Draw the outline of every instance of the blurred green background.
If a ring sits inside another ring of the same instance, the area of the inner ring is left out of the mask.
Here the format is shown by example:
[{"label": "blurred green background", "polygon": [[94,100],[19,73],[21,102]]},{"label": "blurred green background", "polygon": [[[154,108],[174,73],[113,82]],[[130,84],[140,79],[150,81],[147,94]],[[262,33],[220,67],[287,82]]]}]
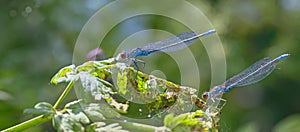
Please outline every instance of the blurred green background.
[{"label": "blurred green background", "polygon": [[[293,54],[284,62],[279,64],[277,69],[266,79],[257,84],[238,89],[234,89],[223,96],[228,101],[221,114],[220,131],[260,131],[283,130],[300,130],[294,127],[300,124],[300,102],[300,83],[299,79],[300,51],[300,0],[267,0],[263,1],[257,0],[250,1],[240,0],[223,1],[217,0],[188,0],[195,6],[202,10],[216,29],[222,41],[225,50],[227,65],[227,77],[231,77],[249,66],[256,61],[266,56],[276,57],[284,53]],[[27,0],[23,1],[11,0],[1,0],[0,5],[0,111],[0,130],[24,121],[32,116],[22,114],[23,109],[31,107],[38,102],[44,101],[54,103],[63,89],[64,85],[55,86],[49,85],[49,81],[53,74],[62,67],[72,63],[72,56],[75,42],[82,28],[89,18],[100,8],[111,2],[110,0],[63,1],[41,0]],[[177,23],[159,16],[150,15],[133,18],[122,23],[112,30],[103,42],[104,54],[109,57],[113,55],[115,49],[123,38],[140,30],[153,28],[178,33],[188,30]],[[210,64],[204,48],[199,46],[201,42],[190,47],[197,60],[201,75],[201,92],[209,90],[210,85]],[[168,61],[166,54],[152,55],[157,65],[154,69],[159,67],[172,82],[180,82],[180,75],[177,71],[176,62]],[[54,131],[50,122],[31,129],[31,131]],[[76,98],[74,91],[65,101],[67,102]],[[125,7],[131,10],[138,7]]]}]

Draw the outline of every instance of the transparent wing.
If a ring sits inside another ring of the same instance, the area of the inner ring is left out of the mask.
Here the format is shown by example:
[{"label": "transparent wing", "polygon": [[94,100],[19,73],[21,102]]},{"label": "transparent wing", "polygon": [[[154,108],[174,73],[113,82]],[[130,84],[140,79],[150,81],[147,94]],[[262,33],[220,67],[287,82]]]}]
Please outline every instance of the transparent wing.
[{"label": "transparent wing", "polygon": [[234,76],[228,80],[223,84],[226,86],[243,86],[252,84],[257,82],[263,79],[269,75],[275,68],[276,67],[276,63],[275,59],[273,60],[269,57],[268,57],[258,61],[240,73]]},{"label": "transparent wing", "polygon": [[201,34],[199,34],[195,32],[185,32],[177,35],[173,37],[171,37],[167,39],[163,40],[148,44],[141,48],[144,51],[153,52],[158,51],[167,52],[171,52],[183,49],[187,47],[196,41],[196,39],[203,36],[207,36],[208,35],[217,32],[214,30],[210,30]]},{"label": "transparent wing", "polygon": [[[179,34],[173,37],[171,37],[167,39],[163,40],[148,44],[141,48],[142,50],[147,51],[156,51],[171,52],[179,50],[189,46],[190,45],[194,42],[196,41],[197,37],[194,37],[198,35],[194,32],[184,32],[186,33]],[[189,39],[192,38],[194,39]]]}]

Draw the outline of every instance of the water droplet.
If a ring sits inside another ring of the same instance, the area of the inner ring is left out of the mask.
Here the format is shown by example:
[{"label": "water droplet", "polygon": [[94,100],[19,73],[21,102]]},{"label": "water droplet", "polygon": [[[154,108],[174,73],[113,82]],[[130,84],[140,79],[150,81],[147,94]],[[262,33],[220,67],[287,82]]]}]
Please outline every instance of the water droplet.
[{"label": "water droplet", "polygon": [[139,109],[139,112],[142,112],[142,109]]},{"label": "water droplet", "polygon": [[29,6],[28,5],[25,9],[25,12],[29,14],[30,13],[32,12],[32,8]]},{"label": "water droplet", "polygon": [[11,10],[9,13],[9,14],[11,17],[15,17],[17,14],[18,13],[14,10]]},{"label": "water droplet", "polygon": [[151,114],[148,114],[148,118],[152,117],[151,116]]}]

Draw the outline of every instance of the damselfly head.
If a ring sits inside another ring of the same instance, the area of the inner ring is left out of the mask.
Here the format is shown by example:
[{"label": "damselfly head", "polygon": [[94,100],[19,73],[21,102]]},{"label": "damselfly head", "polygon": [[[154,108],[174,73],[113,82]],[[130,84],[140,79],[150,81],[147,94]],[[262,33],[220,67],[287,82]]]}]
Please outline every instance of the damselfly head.
[{"label": "damselfly head", "polygon": [[202,95],[203,100],[204,99],[208,99],[209,95],[209,92],[204,92]]},{"label": "damselfly head", "polygon": [[127,58],[127,53],[124,51],[122,52],[117,55],[117,59],[119,60],[122,59],[123,60]]}]

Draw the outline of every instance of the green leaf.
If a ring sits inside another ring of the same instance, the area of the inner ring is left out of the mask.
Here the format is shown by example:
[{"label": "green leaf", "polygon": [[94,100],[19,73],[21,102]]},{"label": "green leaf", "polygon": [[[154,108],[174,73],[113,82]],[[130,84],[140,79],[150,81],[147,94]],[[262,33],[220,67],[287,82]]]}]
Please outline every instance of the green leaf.
[{"label": "green leaf", "polygon": [[173,121],[174,119],[174,114],[170,113],[172,114],[167,114],[169,115],[165,116],[164,121],[164,126],[168,127],[169,128],[174,128],[172,127],[176,126]]},{"label": "green leaf", "polygon": [[121,70],[124,72],[120,73],[122,72],[118,72],[118,73],[117,77],[118,75],[117,84],[119,92],[123,94],[124,96],[126,94],[127,86],[127,70]]},{"label": "green leaf", "polygon": [[52,120],[54,128],[56,128],[58,132],[84,132],[84,128],[83,125],[71,116],[68,114],[66,114],[56,113],[53,118]]},{"label": "green leaf", "polygon": [[75,71],[77,72],[75,73],[86,72],[87,72],[93,75],[94,76],[102,79],[107,77],[107,76],[111,74],[111,71],[109,70],[108,69],[113,66],[111,65],[102,64],[101,62],[97,61],[90,61],[83,63],[84,64],[78,66]]},{"label": "green leaf", "polygon": [[178,126],[171,130],[174,132],[192,132],[191,127],[184,125],[180,125],[182,126]]},{"label": "green leaf", "polygon": [[46,102],[41,102],[37,104],[34,107],[34,109],[30,108],[24,110],[24,113],[35,115],[42,115],[47,116],[51,115],[55,113],[55,110],[54,110],[52,105]]},{"label": "green leaf", "polygon": [[281,121],[274,127],[273,131],[276,132],[282,132],[286,131],[293,132],[299,132],[300,130],[300,114],[295,114],[293,115],[292,115],[286,118]]},{"label": "green leaf", "polygon": [[50,82],[52,84],[58,85],[56,84],[63,82],[68,82],[70,81],[70,77],[69,79],[68,75],[74,74],[75,69],[75,65],[72,65],[64,67],[57,72],[52,78]]},{"label": "green leaf", "polygon": [[108,87],[112,87],[114,86],[110,83],[102,79],[98,78],[98,81],[102,83],[104,85]]},{"label": "green leaf", "polygon": [[102,83],[104,81],[100,81],[100,79],[87,72],[81,71],[83,72],[81,72],[77,74],[79,76],[81,83],[82,87],[78,88],[81,98],[85,100],[86,99],[90,99],[91,95],[93,98],[93,100],[100,100],[104,98],[105,99],[111,97],[111,94],[115,94],[110,87],[108,87]]},{"label": "green leaf", "polygon": [[80,104],[81,100],[75,100],[77,101],[73,101],[66,104],[65,107],[67,109],[73,110],[75,112],[81,112],[82,110],[81,105]]},{"label": "green leaf", "polygon": [[76,67],[76,70],[75,70],[77,73],[85,71],[83,72],[90,72],[88,73],[95,71],[96,68],[98,67],[102,67],[102,65],[100,66],[95,65],[94,61],[90,61],[86,62]]},{"label": "green leaf", "polygon": [[98,132],[130,132],[126,130],[122,130],[122,128],[118,123],[114,123],[107,125],[105,124],[107,123],[101,122],[96,122],[92,124],[87,127],[87,131]]},{"label": "green leaf", "polygon": [[88,117],[87,117],[83,111],[83,110],[80,104],[80,100],[76,100],[78,101],[74,101],[67,104],[66,105],[65,107],[68,113],[70,114],[71,118],[75,119],[75,120],[84,124],[86,124],[90,123],[90,121]]},{"label": "green leaf", "polygon": [[149,78],[146,78],[141,76],[137,76],[137,81],[138,79],[137,85],[138,83],[137,88],[138,92],[144,93],[149,91],[148,87],[147,86],[147,80],[149,80]]},{"label": "green leaf", "polygon": [[125,112],[126,114],[129,106],[127,101],[125,104],[117,102],[115,99],[111,98],[110,98],[106,100],[109,105],[115,107],[113,108],[119,112],[124,114]]},{"label": "green leaf", "polygon": [[[102,108],[100,105],[101,104],[92,103],[90,104],[86,104],[88,105],[83,106],[84,112],[88,115],[91,120],[104,120],[106,119],[103,115],[102,113],[104,113],[107,115],[105,116],[110,116],[109,112],[112,111],[111,109],[107,111],[103,110],[103,106]],[[115,112],[113,115],[115,115],[115,116],[119,114]],[[105,107],[104,108],[109,109],[110,108]]]},{"label": "green leaf", "polygon": [[114,58],[109,58],[109,59],[98,61],[96,61],[98,65],[102,65],[100,64],[105,65],[110,65],[114,63],[115,63],[116,59]]},{"label": "green leaf", "polygon": [[165,126],[173,130],[174,131],[183,131],[181,130],[190,131],[198,131],[209,130],[212,126],[212,122],[209,122],[211,118],[207,116],[206,116],[204,112],[200,110],[195,111],[197,112],[186,113],[176,116],[175,118],[173,114],[171,114],[167,115],[164,120],[164,126]]},{"label": "green leaf", "polygon": [[84,111],[89,118],[94,121],[105,120],[107,118],[111,119],[112,118],[120,118],[121,115],[112,108],[108,106],[106,105],[108,104],[99,104],[95,103],[92,103],[88,104],[84,104],[83,107]]},{"label": "green leaf", "polygon": [[169,114],[165,117],[164,122],[165,126],[172,129],[173,128],[175,127],[184,121],[187,117],[187,116],[186,114],[182,114],[176,117],[175,118],[173,114]]}]

